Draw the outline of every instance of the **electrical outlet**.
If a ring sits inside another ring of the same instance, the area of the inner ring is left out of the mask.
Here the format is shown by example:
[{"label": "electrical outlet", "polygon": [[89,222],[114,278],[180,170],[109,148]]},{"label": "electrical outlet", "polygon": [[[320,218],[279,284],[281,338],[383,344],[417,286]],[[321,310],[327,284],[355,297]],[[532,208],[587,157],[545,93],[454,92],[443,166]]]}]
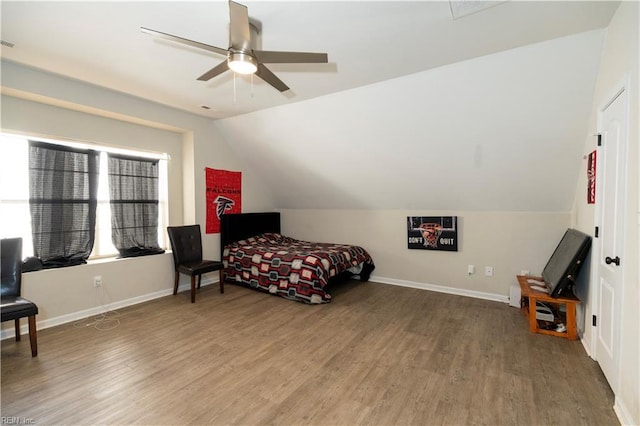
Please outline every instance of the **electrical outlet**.
[{"label": "electrical outlet", "polygon": [[468,272],[467,270],[468,275],[472,275],[475,274],[475,266],[473,265],[468,265]]},{"label": "electrical outlet", "polygon": [[485,266],[485,276],[492,277],[493,275],[493,267],[491,266]]},{"label": "electrical outlet", "polygon": [[94,287],[101,287],[102,285],[102,276],[94,276],[93,281]]}]

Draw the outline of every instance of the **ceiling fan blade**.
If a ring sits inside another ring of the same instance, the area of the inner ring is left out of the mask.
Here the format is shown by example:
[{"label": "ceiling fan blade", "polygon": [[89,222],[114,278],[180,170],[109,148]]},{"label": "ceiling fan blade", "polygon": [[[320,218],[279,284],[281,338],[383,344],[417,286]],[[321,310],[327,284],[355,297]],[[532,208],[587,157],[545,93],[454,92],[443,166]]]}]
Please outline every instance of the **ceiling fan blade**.
[{"label": "ceiling fan blade", "polygon": [[164,39],[176,42],[190,46],[206,50],[211,52],[216,53],[223,55],[227,55],[229,50],[187,39],[169,34],[154,30],[143,27],[141,27],[141,32],[148,34]]},{"label": "ceiling fan blade", "polygon": [[328,55],[325,53],[297,52],[255,50],[253,52],[259,62],[264,63],[328,63]]},{"label": "ceiling fan blade", "polygon": [[197,80],[204,81],[208,81],[214,77],[228,70],[229,69],[227,60],[225,60],[199,77],[198,78]]},{"label": "ceiling fan blade", "polygon": [[289,90],[289,87],[283,82],[265,66],[259,62],[256,75],[269,84],[281,92]]},{"label": "ceiling fan blade", "polygon": [[229,37],[230,47],[236,50],[247,51],[251,50],[251,40],[248,10],[246,6],[240,4],[230,0],[229,3],[230,18],[229,31]]}]

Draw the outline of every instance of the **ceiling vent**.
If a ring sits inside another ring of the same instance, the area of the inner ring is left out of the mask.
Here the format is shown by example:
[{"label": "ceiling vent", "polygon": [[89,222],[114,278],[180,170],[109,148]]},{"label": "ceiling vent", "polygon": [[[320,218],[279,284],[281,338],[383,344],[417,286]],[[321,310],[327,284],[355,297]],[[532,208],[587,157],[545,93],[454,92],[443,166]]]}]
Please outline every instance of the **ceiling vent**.
[{"label": "ceiling vent", "polygon": [[9,42],[4,40],[0,40],[0,45],[7,47],[12,48],[14,47],[14,43]]}]

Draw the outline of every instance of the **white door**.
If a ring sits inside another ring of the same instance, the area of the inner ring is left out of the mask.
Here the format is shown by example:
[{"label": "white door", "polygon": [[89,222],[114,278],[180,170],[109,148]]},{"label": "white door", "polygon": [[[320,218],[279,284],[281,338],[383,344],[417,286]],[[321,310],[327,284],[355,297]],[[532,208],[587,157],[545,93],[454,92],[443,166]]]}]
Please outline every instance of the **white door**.
[{"label": "white door", "polygon": [[598,262],[597,293],[595,304],[597,308],[596,345],[596,359],[604,373],[613,391],[617,392],[619,369],[620,328],[623,287],[624,237],[624,227],[627,133],[626,128],[627,90],[622,90],[601,112],[601,125],[602,145],[598,153],[601,158],[596,178],[601,180],[599,199],[600,221],[600,232],[597,253],[592,254],[592,260]]}]

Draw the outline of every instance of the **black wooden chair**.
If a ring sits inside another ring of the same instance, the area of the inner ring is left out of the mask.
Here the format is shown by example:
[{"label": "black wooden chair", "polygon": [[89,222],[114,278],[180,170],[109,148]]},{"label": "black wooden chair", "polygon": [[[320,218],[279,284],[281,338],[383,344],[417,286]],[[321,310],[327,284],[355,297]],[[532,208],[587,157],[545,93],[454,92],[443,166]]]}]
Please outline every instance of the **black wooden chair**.
[{"label": "black wooden chair", "polygon": [[22,238],[1,239],[0,252],[1,261],[0,265],[1,285],[0,302],[1,322],[14,320],[15,324],[15,337],[16,341],[20,341],[21,336],[20,331],[20,318],[28,317],[30,343],[32,356],[37,356],[37,341],[36,318],[38,311],[37,305],[30,301],[21,297],[22,259]]},{"label": "black wooden chair", "polygon": [[202,248],[201,231],[199,225],[191,225],[187,226],[171,226],[166,228],[168,232],[172,249],[175,271],[175,281],[173,295],[177,294],[180,273],[191,276],[191,302],[195,304],[195,295],[196,291],[195,276],[199,277],[197,287],[200,289],[202,274],[215,271],[220,271],[220,292],[224,294],[224,285],[223,262],[202,259]]}]

